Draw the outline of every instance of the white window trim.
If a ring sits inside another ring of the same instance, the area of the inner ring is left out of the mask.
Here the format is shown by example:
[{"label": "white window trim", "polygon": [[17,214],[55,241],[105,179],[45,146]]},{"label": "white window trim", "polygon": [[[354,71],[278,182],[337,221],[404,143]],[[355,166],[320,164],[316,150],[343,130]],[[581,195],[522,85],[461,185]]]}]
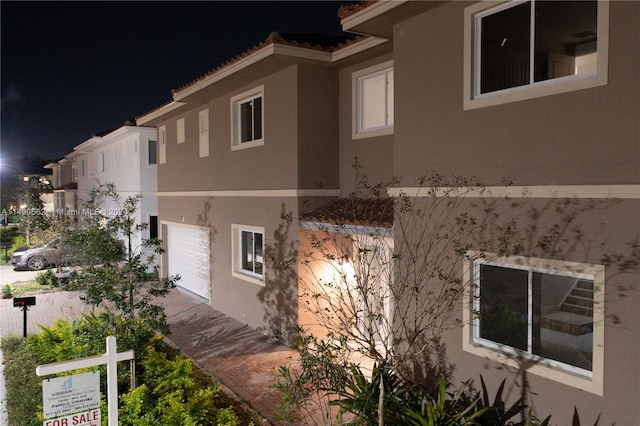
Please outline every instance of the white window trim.
[{"label": "white window trim", "polygon": [[352,139],[360,139],[380,136],[394,134],[394,124],[390,124],[370,130],[361,128],[362,119],[361,114],[360,101],[361,97],[360,84],[364,77],[368,77],[381,73],[385,73],[389,71],[393,71],[393,59],[353,73],[352,78]]},{"label": "white window trim", "polygon": [[[517,358],[528,361],[527,372],[599,395],[603,395],[604,355],[604,321],[605,267],[601,265],[515,256],[500,256],[488,253],[468,252],[463,271],[465,286],[463,305],[463,351],[486,358],[513,368],[522,368],[521,362]],[[477,322],[473,315],[474,304],[477,299],[474,295],[479,285],[475,265],[479,263],[562,275],[592,279],[594,283],[593,310],[593,346],[592,371],[587,371],[545,358],[525,353],[478,338]]]},{"label": "white window trim", "polygon": [[242,255],[241,234],[242,231],[248,231],[262,234],[263,238],[263,244],[262,248],[263,252],[263,258],[265,254],[265,231],[264,227],[260,227],[248,225],[232,224],[232,276],[264,287],[264,278],[266,270],[266,263],[263,259],[263,275],[253,273],[241,269],[240,264]]},{"label": "white window trim", "polygon": [[598,9],[597,48],[598,56],[596,73],[588,73],[552,79],[521,86],[479,95],[475,94],[476,80],[476,74],[474,70],[477,62],[474,43],[477,38],[475,20],[477,15],[486,13],[491,9],[498,9],[512,2],[505,1],[501,2],[480,2],[464,9],[464,56],[463,109],[467,110],[503,104],[601,86],[608,84],[609,16],[609,1],[598,1]]},{"label": "white window trim", "polygon": [[185,117],[181,118],[176,121],[177,143],[180,144],[185,142],[186,141],[185,128]]},{"label": "white window trim", "polygon": [[199,157],[209,157],[209,111],[210,110],[206,109],[199,112],[198,124],[199,144]]},{"label": "white window trim", "polygon": [[[264,84],[248,91],[244,92],[232,97],[230,100],[231,116],[231,151],[261,146],[264,146],[265,132],[265,118],[264,120],[265,111]],[[240,129],[240,105],[248,101],[261,96],[262,100],[261,120],[262,118],[262,138],[245,142],[239,142],[241,132]]]},{"label": "white window trim", "polygon": [[166,126],[160,126],[158,129],[158,164],[166,164]]},{"label": "white window trim", "polygon": [[99,160],[99,172],[101,173],[105,173],[106,171],[106,158],[105,153],[106,152],[103,151],[99,152],[99,157],[98,162]]}]

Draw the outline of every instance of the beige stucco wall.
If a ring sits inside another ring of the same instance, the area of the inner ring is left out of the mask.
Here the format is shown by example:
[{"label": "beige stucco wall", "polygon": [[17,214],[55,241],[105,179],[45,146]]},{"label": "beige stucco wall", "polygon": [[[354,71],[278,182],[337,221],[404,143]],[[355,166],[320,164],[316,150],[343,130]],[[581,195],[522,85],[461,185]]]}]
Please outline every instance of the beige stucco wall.
[{"label": "beige stucco wall", "polygon": [[[491,206],[498,216],[489,220],[490,226],[482,233],[485,243],[479,246],[488,253],[497,252],[507,231],[498,227],[514,221],[511,229],[517,237],[508,237],[508,241],[523,244],[520,255],[540,259],[555,259],[586,264],[605,265],[604,255],[622,254],[633,259],[638,254],[629,245],[640,232],[640,200],[600,200],[593,204],[591,200],[560,200],[515,198],[510,200],[472,199],[461,201],[444,216],[434,215],[441,218],[438,226],[431,228],[406,227],[409,231],[409,237],[402,236],[401,229],[406,229],[396,223],[396,247],[403,247],[412,239],[432,240],[450,232],[445,226],[447,220],[455,220],[458,214],[465,213],[478,219],[478,230],[486,216],[484,209]],[[604,314],[604,347],[602,376],[603,380],[602,395],[584,389],[557,373],[559,369],[547,368],[547,377],[529,370],[526,376],[530,387],[527,397],[537,416],[553,415],[551,424],[562,425],[571,424],[574,405],[584,423],[592,424],[599,415],[601,424],[637,424],[640,419],[640,409],[637,404],[640,393],[640,373],[636,356],[640,350],[640,337],[636,325],[640,323],[638,267],[623,273],[617,265],[605,266],[604,290]],[[478,387],[481,374],[485,380],[491,394],[496,391],[502,379],[506,379],[506,397],[513,402],[520,397],[521,371],[481,355],[465,351],[462,344],[472,342],[463,332],[464,317],[461,294],[443,336],[446,362],[453,366],[453,382],[456,386],[471,378]],[[553,250],[538,248],[537,243],[543,232],[548,233],[556,223],[561,227],[570,217],[573,221]],[[435,251],[428,256],[418,255],[419,262],[425,259],[428,265],[448,255],[454,261],[463,285],[468,291],[472,283],[465,280],[462,258],[449,251]],[[478,234],[468,231],[458,237],[466,238],[470,248],[477,249]],[[411,313],[398,303],[397,317],[405,317]],[[433,210],[418,199],[416,206],[429,212]],[[402,286],[405,281],[402,275],[395,284]],[[409,250],[419,250],[416,246],[408,243]],[[406,264],[402,269],[399,273],[409,271]],[[446,241],[453,241],[453,234]],[[466,319],[473,319],[471,313]]]},{"label": "beige stucco wall", "polygon": [[353,168],[356,157],[362,168],[361,173],[365,174],[370,183],[375,184],[389,180],[393,174],[393,166],[394,162],[393,147],[394,134],[358,139],[352,138],[353,120],[353,90],[352,79],[353,73],[393,59],[393,53],[387,53],[340,69],[339,103],[340,121],[340,187],[343,195],[347,195],[356,189],[356,174]]},{"label": "beige stucco wall", "polygon": [[[210,268],[210,305],[216,309],[268,334],[272,334],[276,330],[284,332],[297,323],[297,282],[291,278],[295,275],[296,265],[292,264],[291,269],[284,272],[277,270],[270,259],[294,258],[293,245],[297,238],[297,228],[295,224],[288,228],[286,221],[281,218],[281,212],[289,213],[296,218],[298,213],[298,200],[293,197],[288,198],[274,197],[170,197],[164,196],[159,199],[160,220],[165,223],[196,225],[209,229],[211,261]],[[266,277],[262,285],[235,277],[232,273],[232,224],[264,227],[266,266]],[[166,275],[166,253],[163,257],[163,270]],[[172,243],[163,235],[165,246]]]},{"label": "beige stucco wall", "polygon": [[[412,186],[415,178],[432,171],[478,178],[488,184],[499,184],[506,176],[516,185],[611,185],[640,183],[640,78],[640,56],[631,52],[640,52],[640,2],[612,1],[610,5],[609,55],[608,84],[599,87],[465,111],[463,107],[463,86],[464,8],[474,2],[451,2],[398,24],[394,29],[394,50],[396,119],[393,146],[394,173],[404,178],[406,186]],[[640,424],[640,371],[637,354],[640,350],[639,313],[638,271],[621,275],[609,266],[606,271],[604,382],[603,397],[556,381],[529,374],[534,413],[543,417],[552,413],[552,424],[570,424],[575,404],[583,423],[592,424],[601,413],[600,424]],[[631,252],[625,244],[640,233],[640,200],[621,200],[606,209],[590,211],[582,223],[592,239],[562,255],[562,259],[601,264],[601,256],[608,253]],[[521,390],[514,384],[515,372],[498,363],[462,351],[462,328],[455,328],[446,335],[447,360],[455,365],[455,377],[459,381],[484,377],[490,390],[496,388],[506,376],[508,396],[515,401]],[[532,205],[543,205],[548,200],[525,200]]]},{"label": "beige stucco wall", "polygon": [[471,3],[455,1],[401,23],[394,28],[394,52],[396,87],[396,117],[394,151],[395,172],[410,180],[428,171],[476,176],[488,183],[498,182],[504,177],[512,179],[516,185],[609,184],[636,183],[640,181],[640,120],[640,81],[638,75],[640,56],[633,53],[640,51],[640,2],[614,1],[610,3],[609,64],[608,85],[529,100],[463,111],[463,49],[464,9]]}]

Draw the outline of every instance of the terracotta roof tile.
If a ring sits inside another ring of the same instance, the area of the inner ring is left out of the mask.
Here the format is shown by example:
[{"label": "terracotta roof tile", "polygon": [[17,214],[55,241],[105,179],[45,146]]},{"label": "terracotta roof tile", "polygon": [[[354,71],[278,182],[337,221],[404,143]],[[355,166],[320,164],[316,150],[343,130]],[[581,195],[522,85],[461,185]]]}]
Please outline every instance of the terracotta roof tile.
[{"label": "terracotta roof tile", "polygon": [[257,51],[271,44],[279,44],[329,52],[333,52],[341,49],[367,37],[363,36],[348,35],[332,37],[317,34],[285,33],[272,32],[264,41],[229,60],[208,72],[202,75],[180,87],[170,92],[174,95],[219,72],[225,68],[235,63]]},{"label": "terracotta roof tile", "polygon": [[342,224],[349,225],[375,226],[389,228],[393,227],[394,215],[394,199],[390,198],[378,198],[374,199],[354,198],[342,198],[316,209],[302,214],[301,219],[305,221],[342,225]]},{"label": "terracotta roof tile", "polygon": [[[280,44],[305,48],[329,52],[334,52],[352,45],[370,37],[359,35],[347,34],[339,36],[326,36],[318,34],[290,33],[284,33],[272,32],[264,41],[214,68],[208,72],[175,89],[171,90],[171,94],[175,95],[181,92],[230,66],[266,46],[273,44]],[[136,117],[136,119],[157,111],[173,102],[169,101],[164,104]]]},{"label": "terracotta roof tile", "polygon": [[338,16],[340,19],[344,19],[370,6],[379,0],[364,0],[358,3],[342,5],[339,9]]}]

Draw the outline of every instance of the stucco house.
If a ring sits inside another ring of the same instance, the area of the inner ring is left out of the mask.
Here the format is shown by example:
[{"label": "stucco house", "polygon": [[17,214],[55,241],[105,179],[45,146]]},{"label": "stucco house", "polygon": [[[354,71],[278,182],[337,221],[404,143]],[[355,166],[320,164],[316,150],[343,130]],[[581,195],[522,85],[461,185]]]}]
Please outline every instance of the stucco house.
[{"label": "stucco house", "polygon": [[[142,197],[135,218],[138,223],[148,223],[149,226],[144,235],[139,235],[134,243],[137,248],[142,242],[142,238],[154,238],[158,236],[157,223],[157,145],[155,128],[137,126],[132,123],[128,123],[120,128],[99,133],[76,146],[73,151],[65,156],[65,164],[71,164],[73,180],[77,188],[75,213],[81,221],[84,214],[92,214],[90,210],[86,209],[84,203],[89,199],[91,191],[101,185],[112,183],[122,200],[140,193]],[[119,206],[109,199],[104,199],[101,207],[108,215],[116,212]]]},{"label": "stucco house", "polygon": [[75,177],[75,168],[72,161],[66,158],[61,159],[61,160],[47,164],[44,168],[51,169],[52,173],[52,182],[54,198],[53,201],[53,213],[58,215],[77,211],[77,183]]},{"label": "stucco house", "polygon": [[[339,11],[343,29],[355,35],[341,40],[273,33],[264,42],[173,92],[170,102],[137,118],[138,124],[157,128],[159,233],[167,250],[161,260],[162,274],[181,275],[179,284],[217,309],[251,326],[286,339],[292,326],[311,323],[299,310],[299,263],[293,262],[293,274],[277,266],[299,258],[298,242],[307,243],[304,229],[336,220],[334,208],[358,186],[353,161],[371,182],[387,181],[396,175],[400,180],[384,194],[392,200],[407,195],[426,206],[439,196],[441,188],[425,188],[415,184],[426,171],[466,176],[485,183],[481,192],[469,185],[456,202],[469,209],[486,202],[509,217],[515,205],[535,212],[559,201],[581,211],[579,226],[589,236],[567,249],[551,253],[539,247],[506,254],[493,244],[467,251],[456,260],[454,274],[468,284],[456,298],[454,317],[461,326],[450,329],[441,337],[457,381],[483,376],[494,390],[505,376],[513,390],[525,371],[531,404],[539,415],[553,414],[555,424],[569,424],[575,407],[583,420],[632,425],[640,423],[640,370],[637,361],[640,350],[638,273],[622,273],[605,259],[614,253],[629,253],[629,245],[640,233],[640,98],[640,56],[640,3],[623,1],[546,2],[542,1],[428,1],[380,0],[344,7]],[[390,257],[404,238],[418,230],[400,226],[402,211],[373,223],[354,223],[366,235],[372,225],[388,243]],[[389,303],[380,313],[391,316],[396,307]],[[496,312],[516,319],[502,322]],[[392,271],[384,286],[394,286]],[[378,330],[381,340],[393,331]]]}]

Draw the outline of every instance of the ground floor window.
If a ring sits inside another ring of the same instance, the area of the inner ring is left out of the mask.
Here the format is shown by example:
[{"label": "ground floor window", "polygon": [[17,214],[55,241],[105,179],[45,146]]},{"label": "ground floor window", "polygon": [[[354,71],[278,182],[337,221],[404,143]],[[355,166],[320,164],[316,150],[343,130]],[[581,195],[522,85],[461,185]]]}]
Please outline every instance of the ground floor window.
[{"label": "ground floor window", "polygon": [[501,359],[528,360],[552,375],[551,371],[564,371],[593,381],[593,377],[600,377],[602,372],[603,336],[604,266],[510,256],[512,257],[489,257],[472,260],[469,266],[471,286],[466,316],[470,319],[471,332],[467,335],[470,340],[465,346],[470,351],[487,355],[502,354]]},{"label": "ground floor window", "polygon": [[249,281],[257,281],[261,282],[264,274],[264,228],[252,226],[236,225],[232,225],[233,236],[234,268],[233,272],[235,276],[245,279],[249,278]]}]

